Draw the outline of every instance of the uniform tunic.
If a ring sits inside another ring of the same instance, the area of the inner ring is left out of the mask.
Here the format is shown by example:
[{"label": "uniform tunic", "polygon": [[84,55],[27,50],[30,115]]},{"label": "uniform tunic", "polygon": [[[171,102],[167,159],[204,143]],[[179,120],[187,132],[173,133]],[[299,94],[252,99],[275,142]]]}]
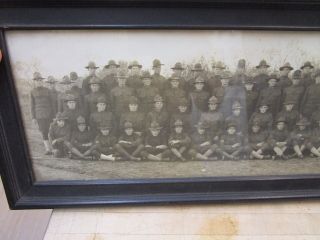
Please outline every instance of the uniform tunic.
[{"label": "uniform tunic", "polygon": [[60,92],[55,89],[50,89],[51,101],[52,101],[53,111],[53,115],[54,117],[57,113],[58,111],[58,97],[60,94]]},{"label": "uniform tunic", "polygon": [[300,105],[302,98],[304,94],[305,88],[301,85],[291,85],[283,90],[282,102],[285,102],[290,101],[294,102],[295,108],[296,109],[299,111],[300,107]]},{"label": "uniform tunic", "polygon": [[117,140],[115,136],[108,134],[109,135],[104,135],[100,133],[100,134],[97,135],[94,141],[94,145],[93,149],[95,150],[98,155],[103,154],[107,155],[114,154],[114,146],[117,142]]},{"label": "uniform tunic", "polygon": [[213,95],[217,98],[219,103],[220,103],[219,108],[223,115],[225,117],[229,116],[232,112],[232,107],[234,96],[234,92],[232,87],[230,86],[222,87],[222,86],[217,88],[213,91]]},{"label": "uniform tunic", "polygon": [[240,115],[238,116],[233,115],[233,114],[229,116],[225,119],[225,125],[228,125],[228,123],[235,123],[237,131],[238,132],[244,134],[242,135],[247,135],[247,129],[248,131],[247,124],[247,120],[245,115],[240,113]]},{"label": "uniform tunic", "polygon": [[274,129],[271,133],[269,137],[269,143],[273,148],[275,147],[277,142],[284,142],[288,143],[286,145],[290,144],[289,143],[290,137],[289,131],[286,129],[282,130]]},{"label": "uniform tunic", "polygon": [[120,116],[123,112],[127,112],[129,109],[128,104],[129,106],[129,100],[131,96],[134,96],[134,90],[131,88],[127,86],[121,87],[117,86],[111,90],[111,94],[112,110],[116,117],[120,117]]},{"label": "uniform tunic", "polygon": [[[269,135],[268,131],[264,130],[260,130],[259,132],[255,133],[251,131],[248,137],[248,147],[250,152],[254,150],[256,150],[255,151],[260,149],[264,151],[266,151],[267,150],[269,145],[268,144],[268,139]],[[262,146],[257,146],[257,144],[261,144],[259,143],[263,143]]]},{"label": "uniform tunic", "polygon": [[282,111],[278,113],[277,118],[284,118],[287,124],[288,130],[291,131],[296,127],[296,123],[299,119],[300,115],[298,111],[297,110],[285,111],[287,110],[282,110]]},{"label": "uniform tunic", "polygon": [[317,110],[318,106],[320,103],[320,84],[314,84],[310,86],[309,86],[306,91],[302,100],[301,108],[302,112],[306,117],[310,117],[314,111],[315,112]]},{"label": "uniform tunic", "polygon": [[71,130],[75,130],[77,127],[77,119],[79,116],[83,116],[82,112],[78,109],[67,109],[62,113],[69,119],[67,120],[70,125],[71,129]]},{"label": "uniform tunic", "polygon": [[294,130],[291,135],[291,139],[293,146],[298,145],[298,146],[305,145],[309,144],[311,136],[311,131],[308,129],[301,130],[297,128],[297,129]]},{"label": "uniform tunic", "polygon": [[212,138],[219,137],[220,137],[224,128],[224,118],[222,113],[218,111],[208,111],[210,112],[205,112],[201,114],[200,119],[201,122],[204,122],[208,124],[209,125],[209,129],[208,129]]},{"label": "uniform tunic", "polygon": [[[121,135],[118,141],[119,146],[120,145],[127,151],[131,154],[136,150],[138,146],[142,144],[142,139],[139,135],[134,133],[131,135],[130,136],[124,133],[125,134]],[[127,141],[131,143],[132,144],[120,142],[121,141]]]},{"label": "uniform tunic", "polygon": [[115,117],[114,116],[112,112],[107,111],[97,112],[99,111],[92,113],[90,116],[90,128],[94,133],[98,132],[98,129],[101,124],[107,124],[108,126],[112,126],[112,132],[116,132],[114,131],[117,130]]},{"label": "uniform tunic", "polygon": [[[82,84],[82,95],[85,96],[91,93],[90,85],[90,81],[92,77],[94,77],[100,79],[95,75],[91,76],[88,76],[83,79]],[[100,85],[100,89],[102,92],[105,88],[104,84],[103,83],[102,81]]]},{"label": "uniform tunic", "polygon": [[110,95],[111,90],[117,86],[117,78],[115,74],[109,74],[105,76],[101,81],[103,83],[104,87],[104,92],[108,95]]},{"label": "uniform tunic", "polygon": [[192,109],[193,113],[196,109],[199,113],[207,111],[208,107],[208,100],[210,97],[210,93],[206,91],[203,90],[199,91],[195,90],[190,93],[190,96],[192,104]]},{"label": "uniform tunic", "polygon": [[[196,130],[191,136],[192,144],[191,143],[191,148],[189,152],[193,158],[198,153],[204,154],[207,150],[211,149],[214,150],[216,149],[216,145],[213,146],[211,143],[211,140],[210,133],[206,132],[202,133],[204,134],[199,134]],[[210,143],[209,145],[201,146],[202,143],[206,143],[204,142],[208,142]]]},{"label": "uniform tunic", "polygon": [[56,140],[54,144],[52,144],[53,149],[57,149],[61,151],[64,151],[65,149],[65,143],[69,141],[70,141],[71,134],[71,130],[70,125],[66,124],[62,127],[59,127],[56,122],[52,122],[54,123],[51,123],[49,131],[49,140],[51,143],[55,140]]},{"label": "uniform tunic", "polygon": [[246,101],[245,101],[247,113],[247,118],[250,119],[251,115],[255,112],[256,108],[256,106],[258,99],[259,95],[258,92],[254,91],[247,91],[246,89],[245,93],[245,97]]},{"label": "uniform tunic", "polygon": [[161,130],[158,136],[153,136],[150,131],[146,133],[145,142],[144,140],[145,146],[145,147],[141,154],[143,157],[147,157],[149,153],[150,154],[156,155],[161,153],[163,156],[164,157],[169,157],[171,154],[170,150],[166,149],[159,149],[155,147],[162,145],[166,146],[168,145],[166,136],[162,130]]},{"label": "uniform tunic", "polygon": [[147,114],[146,119],[146,127],[150,127],[151,123],[154,121],[158,123],[159,123],[160,126],[164,128],[165,131],[169,126],[169,121],[170,121],[168,112],[164,110],[158,111],[157,112],[154,108],[152,111]]},{"label": "uniform tunic", "polygon": [[258,121],[259,122],[262,129],[265,130],[271,130],[273,125],[273,117],[271,113],[269,112],[264,113],[258,112],[254,112],[256,113],[253,113],[249,121],[250,125],[251,124]]},{"label": "uniform tunic", "polygon": [[[220,146],[221,150],[226,152],[230,154],[236,151],[241,151],[243,148],[243,143],[242,139],[243,139],[242,135],[237,133],[233,134],[228,134],[228,133],[226,134],[221,136],[220,142]],[[234,144],[236,144],[238,143],[241,145],[237,147],[233,147]]]},{"label": "uniform tunic", "polygon": [[133,112],[129,111],[130,112],[123,113],[120,118],[120,129],[124,129],[124,125],[127,121],[132,123],[134,131],[137,132],[144,132],[145,128],[146,130],[145,118],[145,114],[141,112],[137,111]]},{"label": "uniform tunic", "polygon": [[159,92],[158,88],[151,86],[143,86],[137,90],[137,96],[139,100],[140,104],[139,106],[140,110],[146,113],[150,112],[153,108],[154,104],[154,98]]},{"label": "uniform tunic", "polygon": [[315,81],[312,77],[311,73],[309,74],[303,74],[301,81],[302,85],[306,88],[307,88],[315,83]]},{"label": "uniform tunic", "polygon": [[183,122],[183,126],[186,132],[190,133],[192,130],[193,126],[192,117],[190,113],[187,112],[183,113],[179,112],[171,115],[170,124],[170,128],[172,129],[174,128],[174,124],[176,120],[181,120]]},{"label": "uniform tunic", "polygon": [[[179,133],[174,132],[170,134],[168,141],[170,147],[172,148],[176,148],[178,149],[182,147],[189,147],[191,143],[191,140],[189,136],[185,133],[184,132],[180,133]],[[173,140],[178,140],[181,142],[173,144],[169,142]]]},{"label": "uniform tunic", "polygon": [[132,75],[128,77],[127,82],[127,86],[132,88],[136,90],[142,87],[143,86],[142,79],[140,75]]},{"label": "uniform tunic", "polygon": [[159,74],[153,74],[152,77],[152,86],[153,86],[158,89],[159,93],[161,93],[162,94],[166,86],[168,86],[168,83],[166,78]]},{"label": "uniform tunic", "polygon": [[269,104],[269,111],[273,114],[274,118],[278,112],[279,112],[281,104],[281,89],[277,87],[268,87],[261,90],[258,102],[258,106],[261,102]]},{"label": "uniform tunic", "polygon": [[281,89],[284,89],[292,85],[292,83],[291,79],[287,76],[280,76],[279,80],[278,85]]},{"label": "uniform tunic", "polygon": [[253,78],[253,83],[254,81],[255,85],[254,89],[258,91],[259,92],[265,88],[269,87],[268,86],[267,81],[268,78],[269,80],[269,76],[267,74],[263,73],[258,75]]},{"label": "uniform tunic", "polygon": [[73,131],[72,135],[71,136],[71,145],[82,153],[86,152],[87,150],[92,149],[94,136],[91,130],[86,130],[82,132],[77,129],[78,130]]},{"label": "uniform tunic", "polygon": [[310,138],[311,140],[307,146],[310,150],[313,146],[314,147],[318,149],[320,146],[320,128],[318,127],[314,129],[313,130],[310,136]]},{"label": "uniform tunic", "polygon": [[173,113],[178,111],[178,109],[179,103],[181,99],[187,98],[187,95],[185,91],[179,88],[170,88],[164,92],[164,96],[166,103],[167,110],[169,113]]}]

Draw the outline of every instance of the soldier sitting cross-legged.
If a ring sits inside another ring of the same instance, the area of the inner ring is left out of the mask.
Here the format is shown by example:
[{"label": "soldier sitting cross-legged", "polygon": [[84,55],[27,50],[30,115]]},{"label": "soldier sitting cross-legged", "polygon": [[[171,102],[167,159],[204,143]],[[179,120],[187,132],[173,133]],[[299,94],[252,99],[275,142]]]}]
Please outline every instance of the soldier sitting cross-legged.
[{"label": "soldier sitting cross-legged", "polygon": [[305,150],[308,150],[307,146],[309,143],[311,135],[310,129],[307,127],[311,124],[310,123],[307,119],[303,118],[296,123],[297,128],[292,132],[292,143],[295,154],[301,159],[303,159]]}]

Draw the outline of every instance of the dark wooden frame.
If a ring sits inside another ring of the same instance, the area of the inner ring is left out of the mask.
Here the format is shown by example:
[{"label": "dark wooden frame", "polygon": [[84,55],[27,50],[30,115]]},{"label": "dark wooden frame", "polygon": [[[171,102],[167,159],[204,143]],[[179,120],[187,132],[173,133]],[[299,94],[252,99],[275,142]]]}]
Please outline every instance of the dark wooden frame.
[{"label": "dark wooden frame", "polygon": [[46,208],[72,206],[85,206],[110,204],[192,202],[226,201],[268,199],[313,198],[320,196],[320,175],[261,176],[253,177],[225,177],[174,179],[152,179],[73,181],[63,181],[35,182],[33,175],[16,93],[13,81],[5,39],[5,32],[14,29],[249,29],[280,30],[299,30],[320,31],[320,2],[311,0],[303,1],[268,1],[229,0],[225,1],[209,0],[196,1],[192,0],[156,1],[149,0],[93,1],[38,1],[34,0],[16,1],[10,1],[0,1],[0,48],[3,52],[3,60],[0,66],[0,157],[1,174],[10,207],[14,209],[29,208]]}]

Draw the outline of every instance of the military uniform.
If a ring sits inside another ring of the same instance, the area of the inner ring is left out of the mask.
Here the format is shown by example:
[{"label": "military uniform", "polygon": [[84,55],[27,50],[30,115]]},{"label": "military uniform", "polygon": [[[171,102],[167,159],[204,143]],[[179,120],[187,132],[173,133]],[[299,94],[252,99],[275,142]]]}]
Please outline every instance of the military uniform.
[{"label": "military uniform", "polygon": [[[115,155],[115,151],[114,147],[117,142],[117,141],[116,137],[109,133],[108,135],[104,135],[100,132],[99,132],[94,141],[94,145],[92,149],[92,153],[97,159],[104,160],[109,160],[113,161],[116,160]],[[111,129],[111,125],[108,125],[108,123],[104,123],[98,127],[100,130],[106,128]]]},{"label": "military uniform", "polygon": [[[158,91],[158,92],[162,94],[166,86],[168,86],[168,83],[166,78],[159,73],[156,73],[156,72],[151,76],[152,78],[152,86],[156,88]],[[156,58],[153,62],[153,69],[157,67],[161,67],[163,64],[157,59]]]},{"label": "military uniform", "polygon": [[[259,74],[253,78],[254,84],[255,82],[255,90],[259,92],[265,88],[268,87],[267,80],[269,79],[269,75],[265,73],[261,73]],[[262,67],[268,68],[270,67],[266,62],[265,60],[261,60],[258,66],[255,67],[258,69]]]},{"label": "military uniform", "polygon": [[[301,108],[301,110],[304,116],[305,116],[308,118],[310,118],[313,112],[315,112],[320,104],[320,84],[311,84],[306,90],[304,95],[302,99]],[[316,71],[315,74],[315,78],[318,76],[320,76],[320,71]]]},{"label": "military uniform", "polygon": [[[245,103],[247,114],[247,118],[250,119],[250,118],[254,112],[255,112],[258,99],[259,95],[259,93],[253,89],[251,90],[249,90],[245,89]],[[253,86],[253,82],[252,78],[247,77],[245,81],[245,84],[252,84]]]},{"label": "military uniform", "polygon": [[[92,74],[94,75],[90,75],[84,78],[82,82],[82,92],[83,96],[85,96],[89,94],[90,94],[91,90],[90,89],[90,80],[93,78],[99,78],[95,75],[97,74]],[[98,68],[94,62],[89,62],[87,66],[84,68],[91,69],[96,69]],[[103,90],[103,87],[102,88]]]},{"label": "military uniform", "polygon": [[[71,94],[74,98],[75,103],[76,101],[76,106],[78,109],[82,109],[83,107],[83,97],[81,91],[81,89],[76,86],[72,86],[70,90],[67,90],[59,94],[58,99],[58,111],[61,112],[65,111],[67,108],[66,104],[67,100],[70,96]],[[60,83],[62,85],[71,85],[72,83],[69,77],[66,74],[66,77],[65,75]]]},{"label": "military uniform", "polygon": [[[278,86],[282,89],[284,89],[292,85],[292,82],[288,75],[282,75],[279,77],[279,81]],[[286,70],[284,69],[288,69],[290,73],[290,71],[294,70],[293,69],[290,64],[291,63],[286,62],[284,65],[279,68],[280,72]]]},{"label": "military uniform", "polygon": [[52,105],[53,107],[53,116],[55,116],[57,114],[58,110],[58,97],[60,94],[60,93],[55,87],[55,85],[57,81],[53,76],[48,76],[46,83],[50,84],[53,87],[49,88],[50,92]]},{"label": "military uniform", "polygon": [[[289,131],[291,131],[295,128],[296,124],[299,119],[300,115],[298,111],[294,109],[290,110],[292,111],[286,111],[288,110],[284,109],[282,111],[277,114],[277,119],[280,118],[284,118],[287,124],[287,127]],[[294,100],[292,101],[288,100],[283,104],[294,104]]]},{"label": "military uniform", "polygon": [[[303,118],[296,123],[297,127],[292,133],[291,136],[291,141],[295,152],[298,156],[299,158],[303,158],[303,153],[307,150],[309,149],[307,147],[310,143],[311,139],[311,132],[309,128],[307,127],[311,124],[310,123],[307,119]],[[304,129],[300,129],[299,126],[303,126],[306,128]]]},{"label": "military uniform", "polygon": [[[189,136],[182,130],[182,132],[181,133],[177,133],[174,129],[170,135],[168,141],[169,146],[174,156],[179,159],[185,161],[186,153],[187,153],[191,143],[191,140]],[[183,123],[181,120],[177,120],[174,125],[174,127],[183,127]]]},{"label": "military uniform", "polygon": [[227,125],[230,123],[232,123],[236,125],[236,128],[238,132],[244,134],[242,135],[247,135],[247,119],[245,113],[241,110],[242,108],[241,104],[238,102],[234,102],[232,106],[232,111],[237,110],[235,109],[240,109],[240,115],[236,115],[233,113],[225,119],[225,124]]},{"label": "military uniform", "polygon": [[[130,122],[132,125],[135,132],[141,135],[143,135],[142,134],[146,128],[145,119],[145,114],[143,113],[138,110],[136,111],[131,111],[123,113],[120,118],[120,129],[124,129],[124,126],[125,122]],[[129,104],[131,103],[133,104],[137,104],[137,99],[134,97],[133,97],[128,101],[130,101]]]},{"label": "military uniform", "polygon": [[116,121],[114,116],[112,112],[106,111],[99,112],[97,111],[90,115],[90,129],[94,132],[96,133],[101,125],[105,124],[109,126],[112,126],[114,131],[113,132],[113,133],[116,132],[117,128]]},{"label": "military uniform", "polygon": [[[303,86],[307,89],[307,88],[315,83],[314,78],[313,78],[311,73],[306,74],[304,73],[303,72],[301,82]],[[306,62],[305,62],[303,66],[302,65],[300,69],[302,69],[302,70],[306,67],[308,67],[312,69],[315,67],[311,64],[312,63],[308,61]]]},{"label": "military uniform", "polygon": [[[299,111],[302,98],[304,94],[305,88],[300,84],[293,85],[295,84],[292,85],[288,87],[283,90],[282,101],[284,102],[288,102],[288,101],[292,102],[297,110]],[[302,71],[298,70],[293,73],[293,79],[301,79],[301,72]]]},{"label": "military uniform", "polygon": [[[110,95],[110,92],[113,88],[117,86],[117,77],[116,73],[108,73],[108,74],[104,76],[101,80],[102,84],[105,88],[104,90],[107,95]],[[113,60],[109,60],[108,64],[103,68],[108,69],[112,66],[116,66],[114,67],[118,68],[121,66],[118,64]]]},{"label": "military uniform", "polygon": [[[271,131],[268,142],[269,142],[270,147],[273,148],[273,149],[277,156],[283,159],[287,159],[287,158],[284,154],[288,149],[288,148],[290,145],[290,134],[286,127],[283,128],[285,129],[279,130],[276,126],[275,129]],[[281,122],[286,123],[284,118],[281,117],[276,120],[276,124],[278,124]]]},{"label": "military uniform", "polygon": [[[268,109],[265,113],[263,113],[259,111],[253,113],[249,121],[250,125],[251,124],[254,122],[259,122],[262,129],[263,130],[271,130],[273,125],[273,117],[271,113],[270,113]],[[264,105],[268,105],[264,103],[260,103],[260,107]]]},{"label": "military uniform", "polygon": [[[143,83],[142,85],[142,79],[140,75],[132,75],[128,77],[127,82],[127,86],[135,90],[136,90],[142,87]],[[142,64],[141,66],[137,61],[133,61],[128,67],[128,69],[133,69],[131,68],[135,66],[140,68],[142,68]]]},{"label": "military uniform", "polygon": [[[70,123],[71,130],[72,130],[76,129],[77,125],[76,119],[84,113],[78,108],[72,109],[68,108],[67,104],[66,103],[66,108],[63,112],[63,115],[67,117],[68,121],[69,125]],[[65,99],[66,102],[71,101],[76,101],[74,95],[67,95]]]},{"label": "military uniform", "polygon": [[[192,111],[194,112],[196,111],[200,113],[203,112],[207,111],[208,105],[207,103],[210,96],[210,93],[204,90],[205,89],[199,90],[196,89],[191,92],[190,93],[190,97],[192,105]],[[205,82],[205,80],[201,77],[197,77],[199,78],[195,79],[194,84],[204,84]]]},{"label": "military uniform", "polygon": [[[269,149],[268,140],[269,134],[267,130],[262,130],[261,128],[258,132],[254,132],[251,130],[249,135],[248,138],[248,148],[249,152],[261,150],[263,152],[267,152]],[[253,123],[252,125],[256,124],[257,123]],[[259,125],[260,127],[260,122]]]}]

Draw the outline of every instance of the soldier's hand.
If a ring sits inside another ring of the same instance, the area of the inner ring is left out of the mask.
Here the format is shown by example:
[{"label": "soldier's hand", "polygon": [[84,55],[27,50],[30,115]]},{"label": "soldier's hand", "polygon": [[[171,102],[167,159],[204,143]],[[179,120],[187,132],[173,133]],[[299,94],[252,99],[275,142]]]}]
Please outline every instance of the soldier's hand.
[{"label": "soldier's hand", "polygon": [[203,142],[203,143],[199,145],[201,146],[206,146],[210,145],[210,142],[208,141],[207,142]]},{"label": "soldier's hand", "polygon": [[241,144],[237,143],[231,146],[234,148],[241,146],[239,145]]},{"label": "soldier's hand", "polygon": [[158,149],[166,149],[168,147],[164,145],[159,145],[155,147]]}]

